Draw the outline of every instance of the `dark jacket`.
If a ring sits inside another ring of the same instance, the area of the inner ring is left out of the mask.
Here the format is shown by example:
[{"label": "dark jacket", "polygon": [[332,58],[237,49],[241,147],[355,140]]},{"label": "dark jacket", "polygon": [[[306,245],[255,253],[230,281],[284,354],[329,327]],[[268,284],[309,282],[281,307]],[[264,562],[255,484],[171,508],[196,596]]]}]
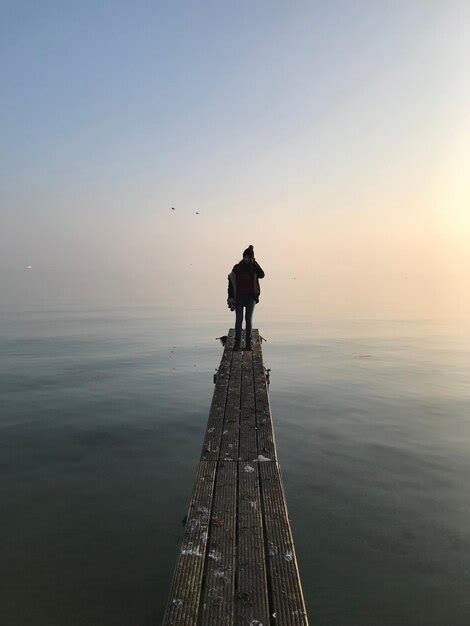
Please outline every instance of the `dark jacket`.
[{"label": "dark jacket", "polygon": [[[253,265],[254,270],[253,274],[255,297],[255,302],[258,303],[259,301],[260,290],[259,279],[261,279],[266,275],[258,263],[254,260]],[[228,296],[227,300],[231,298],[236,300],[237,286],[237,279],[235,271],[236,264],[228,276]]]}]

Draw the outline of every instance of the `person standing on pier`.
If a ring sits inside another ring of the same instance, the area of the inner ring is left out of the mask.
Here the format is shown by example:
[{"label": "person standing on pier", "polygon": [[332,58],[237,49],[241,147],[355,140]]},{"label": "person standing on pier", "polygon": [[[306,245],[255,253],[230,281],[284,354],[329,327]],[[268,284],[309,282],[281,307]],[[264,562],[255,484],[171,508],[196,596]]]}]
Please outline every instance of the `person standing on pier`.
[{"label": "person standing on pier", "polygon": [[252,320],[255,304],[259,302],[260,289],[259,280],[266,275],[255,259],[253,245],[251,245],[243,251],[243,259],[237,264],[233,268],[228,277],[228,295],[227,304],[231,311],[235,310],[236,314],[234,350],[240,350],[243,316],[243,311],[245,308],[245,350],[251,350],[252,336]]}]

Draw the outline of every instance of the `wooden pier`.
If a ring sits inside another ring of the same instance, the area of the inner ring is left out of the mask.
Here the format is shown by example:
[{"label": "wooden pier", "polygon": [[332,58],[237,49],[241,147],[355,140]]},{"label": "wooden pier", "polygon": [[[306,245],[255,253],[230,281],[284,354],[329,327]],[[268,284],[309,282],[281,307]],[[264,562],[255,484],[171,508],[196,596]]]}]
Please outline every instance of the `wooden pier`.
[{"label": "wooden pier", "polygon": [[164,626],[306,626],[308,622],[277,455],[259,332],[253,329],[253,351],[233,351],[234,329],[230,329],[217,375],[203,447],[196,474],[181,547],[177,560],[163,623]]}]

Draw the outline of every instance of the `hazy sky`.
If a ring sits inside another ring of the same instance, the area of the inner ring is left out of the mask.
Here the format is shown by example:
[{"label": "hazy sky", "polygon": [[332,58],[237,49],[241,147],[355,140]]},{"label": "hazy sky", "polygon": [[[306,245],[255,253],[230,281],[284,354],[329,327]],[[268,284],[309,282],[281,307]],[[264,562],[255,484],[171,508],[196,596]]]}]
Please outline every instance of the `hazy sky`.
[{"label": "hazy sky", "polygon": [[20,2],[1,2],[1,176],[0,285],[3,303],[25,306],[32,302],[134,303],[163,302],[225,309],[227,274],[250,243],[267,274],[262,284],[263,307],[281,306],[328,314],[427,316],[470,313],[470,84],[467,71],[470,54],[470,3],[466,1],[244,2]]}]

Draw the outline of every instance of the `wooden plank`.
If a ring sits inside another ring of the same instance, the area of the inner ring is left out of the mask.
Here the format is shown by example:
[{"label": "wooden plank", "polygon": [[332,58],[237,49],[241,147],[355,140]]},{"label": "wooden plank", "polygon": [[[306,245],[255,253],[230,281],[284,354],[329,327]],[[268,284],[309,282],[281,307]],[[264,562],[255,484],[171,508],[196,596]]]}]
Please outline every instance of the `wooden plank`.
[{"label": "wooden plank", "polygon": [[269,460],[277,460],[277,456],[269,397],[263,361],[260,337],[258,329],[253,329],[252,334],[253,362],[253,370],[255,394],[256,424],[258,439],[258,454]]},{"label": "wooden plank", "polygon": [[288,518],[286,502],[282,484],[280,470],[277,462],[259,462],[261,496],[263,505],[265,538],[267,552],[268,574],[268,580],[271,592],[271,614],[275,616],[275,623],[279,626],[307,626],[308,623],[290,524]]},{"label": "wooden plank", "polygon": [[227,460],[238,460],[239,431],[240,411],[241,377],[241,371],[242,351],[233,352],[227,396],[223,426],[220,445],[220,451],[219,458]]},{"label": "wooden plank", "polygon": [[252,460],[257,459],[258,454],[257,449],[257,437],[253,372],[253,355],[252,351],[245,351],[242,356],[241,383],[240,433],[239,436],[239,447],[238,456],[239,460]]},{"label": "wooden plank", "polygon": [[219,461],[217,465],[217,472],[212,512],[210,520],[207,558],[203,585],[202,600],[199,622],[201,626],[234,626],[234,607],[236,531],[237,473],[237,463],[232,461]]},{"label": "wooden plank", "polygon": [[270,622],[264,540],[263,533],[262,506],[259,485],[259,475],[258,462],[240,461],[238,465],[238,495],[237,534],[238,542],[236,588],[236,624],[255,624],[268,626]]},{"label": "wooden plank", "polygon": [[216,462],[200,460],[195,479],[182,542],[174,573],[167,606],[163,621],[163,626],[195,626],[197,619],[208,536],[209,523],[216,472]]},{"label": "wooden plank", "polygon": [[220,448],[227,395],[233,351],[234,335],[234,329],[230,329],[227,338],[222,358],[217,373],[217,378],[213,395],[202,452],[201,459],[211,460],[215,460],[219,458]]}]

